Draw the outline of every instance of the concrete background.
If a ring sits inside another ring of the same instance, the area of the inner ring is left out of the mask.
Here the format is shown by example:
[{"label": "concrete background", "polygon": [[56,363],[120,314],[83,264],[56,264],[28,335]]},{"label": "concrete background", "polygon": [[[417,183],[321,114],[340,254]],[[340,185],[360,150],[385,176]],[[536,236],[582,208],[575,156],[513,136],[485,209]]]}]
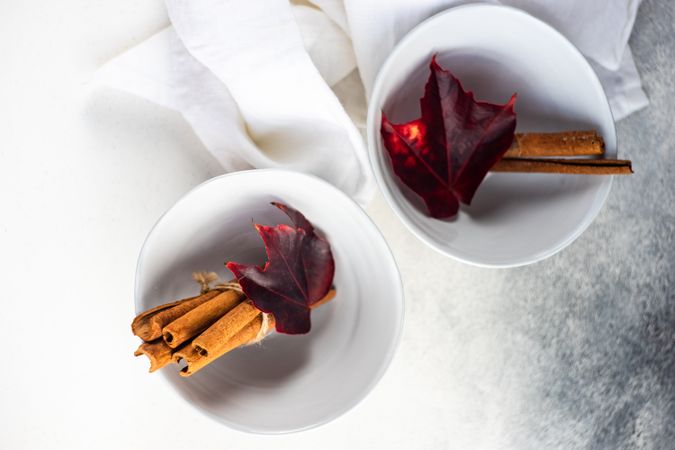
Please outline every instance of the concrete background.
[{"label": "concrete background", "polygon": [[336,421],[306,433],[277,437],[253,436],[229,430],[192,410],[159,377],[147,375],[146,362],[130,356],[137,343],[127,328],[133,315],[132,290],[136,258],[144,237],[159,215],[188,189],[219,173],[218,166],[179,115],[128,95],[110,90],[86,91],[85,83],[101,64],[168,24],[162,1],[0,1],[0,268],[2,287],[0,333],[5,363],[0,376],[0,445],[3,449],[67,448],[130,449],[170,448],[407,449],[673,448],[675,440],[675,213],[675,99],[675,2],[646,0],[640,10],[631,43],[651,106],[619,123],[620,156],[632,159],[636,175],[617,179],[605,208],[588,231],[562,253],[533,266],[508,270],[489,270],[470,267],[438,255],[418,242],[400,223],[379,196],[368,210],[391,244],[403,276],[407,298],[407,316],[401,347],[386,377],[362,404]]}]

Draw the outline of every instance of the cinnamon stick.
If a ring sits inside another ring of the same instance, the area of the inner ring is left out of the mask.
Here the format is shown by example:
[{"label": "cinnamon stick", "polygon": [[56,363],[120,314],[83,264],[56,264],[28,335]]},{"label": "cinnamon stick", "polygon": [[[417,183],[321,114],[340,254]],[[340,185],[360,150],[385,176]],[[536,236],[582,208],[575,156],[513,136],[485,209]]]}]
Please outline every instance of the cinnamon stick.
[{"label": "cinnamon stick", "polygon": [[224,315],[200,335],[195,338],[192,345],[199,354],[203,356],[207,356],[211,354],[218,353],[221,348],[228,345],[229,341],[242,329],[257,317],[262,312],[249,300],[240,303],[230,311]]},{"label": "cinnamon stick", "polygon": [[198,352],[194,348],[191,342],[186,342],[172,353],[171,361],[178,363],[182,360],[188,363],[195,361],[201,357]]},{"label": "cinnamon stick", "polygon": [[627,160],[601,159],[572,159],[550,158],[503,158],[490,169],[494,172],[516,172],[539,173],[577,174],[598,175],[627,175],[633,173],[632,168],[631,161]]},{"label": "cinnamon stick", "polygon": [[[223,345],[219,347],[218,351],[213,351],[207,354],[201,354],[193,345],[191,350],[187,350],[182,353],[183,358],[187,364],[179,373],[183,377],[190,376],[203,368],[224,354],[253,340],[258,336],[263,322],[262,314],[259,312],[255,317],[236,333]],[[273,321],[272,316],[268,317]],[[273,322],[270,328],[274,327]]]},{"label": "cinnamon stick", "polygon": [[[257,317],[261,312],[249,299],[240,303],[217,321],[205,331],[193,340],[192,345],[199,354],[203,356],[207,356],[215,353],[222,355],[222,348],[229,346],[229,341],[241,330]],[[313,309],[331,300],[335,295],[335,290],[331,289],[324,297],[310,307]]]},{"label": "cinnamon stick", "polygon": [[153,372],[163,367],[172,361],[172,354],[173,350],[160,338],[152,342],[143,342],[134,353],[135,356],[146,355],[150,362],[150,367],[149,372]]},{"label": "cinnamon stick", "polygon": [[592,129],[587,131],[571,131],[548,133],[516,133],[514,139],[513,143],[504,156],[505,158],[518,157],[561,156],[599,156],[604,154],[604,141],[601,135]]},{"label": "cinnamon stick", "polygon": [[[273,315],[263,313],[254,306],[250,300],[242,301],[245,297],[237,291],[228,290],[224,292],[212,290],[208,299],[164,327],[161,338],[141,344],[134,354],[138,356],[145,355],[150,359],[150,373],[172,362],[186,361],[187,366],[180,371],[181,376],[189,376],[224,354],[238,347],[255,343],[265,337],[275,327]],[[136,317],[145,321],[159,314],[205,296],[204,295],[162,305]],[[332,288],[324,297],[311,306],[312,310],[335,298],[336,291]],[[132,327],[136,332],[140,327]]]},{"label": "cinnamon stick", "polygon": [[164,340],[170,348],[174,348],[205,330],[236,306],[242,300],[243,295],[238,292],[232,290],[228,290],[221,293],[214,298],[196,307],[170,323],[163,328],[162,333]]},{"label": "cinnamon stick", "polygon": [[217,290],[213,290],[201,295],[184,299],[161,305],[139,314],[133,321],[131,326],[133,334],[148,342],[153,341],[162,336],[162,330],[165,326],[183,315],[192,309],[212,299],[221,292]]},{"label": "cinnamon stick", "polygon": [[[186,349],[176,353],[176,360],[184,359],[188,365],[180,371],[181,376],[188,376],[199,370],[226,353],[240,346],[256,342],[262,338],[275,327],[273,315],[269,314],[264,318],[263,313],[254,306],[251,301],[247,300],[239,304],[203,333],[195,338],[190,346],[192,349]],[[336,293],[335,289],[331,289],[324,297],[311,306],[312,309],[320,306],[334,298]],[[268,324],[263,324],[266,319]]]}]

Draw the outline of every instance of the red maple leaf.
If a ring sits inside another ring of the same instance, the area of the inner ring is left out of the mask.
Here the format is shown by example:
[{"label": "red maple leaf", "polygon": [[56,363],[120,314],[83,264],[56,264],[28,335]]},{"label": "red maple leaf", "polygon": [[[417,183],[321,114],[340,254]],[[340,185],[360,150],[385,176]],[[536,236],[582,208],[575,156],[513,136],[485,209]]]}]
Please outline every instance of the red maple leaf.
[{"label": "red maple leaf", "polygon": [[327,294],[331,287],[335,267],[330,245],[326,240],[316,234],[313,226],[299,211],[280,203],[271,203],[289,216],[294,226],[281,224],[272,227],[254,224],[265,244],[268,260],[264,267],[229,262],[225,265],[233,272],[244,292],[257,308],[274,316],[277,331],[289,334],[302,334],[311,331],[310,307]]},{"label": "red maple leaf", "polygon": [[382,112],[381,134],[395,173],[403,182],[423,199],[431,216],[437,218],[447,218],[457,215],[460,201],[469,205],[478,187],[491,167],[500,160],[512,143],[516,124],[516,116],[514,111],[515,93],[505,106],[476,101],[472,93],[464,90],[459,80],[437,63],[434,55],[430,64],[430,75],[426,84],[424,95],[420,100],[421,118],[402,124],[392,124]]}]

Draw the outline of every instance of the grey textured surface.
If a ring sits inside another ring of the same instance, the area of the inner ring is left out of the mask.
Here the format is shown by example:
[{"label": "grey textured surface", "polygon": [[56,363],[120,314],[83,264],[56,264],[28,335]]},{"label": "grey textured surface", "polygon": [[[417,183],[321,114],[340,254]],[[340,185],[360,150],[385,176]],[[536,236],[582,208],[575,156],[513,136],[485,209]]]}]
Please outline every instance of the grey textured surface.
[{"label": "grey textured surface", "polygon": [[533,295],[518,302],[528,313],[541,318],[551,328],[532,327],[533,337],[540,340],[552,339],[554,363],[546,373],[539,399],[543,415],[556,411],[584,424],[579,431],[590,448],[675,448],[675,296],[672,291],[675,272],[675,87],[675,2],[659,0],[645,2],[641,8],[630,42],[651,106],[618,123],[620,154],[634,161],[635,176],[617,179],[605,208],[592,227],[574,245],[574,249],[531,269],[515,270],[511,283],[518,284],[520,274],[527,272]]},{"label": "grey textured surface", "polygon": [[[393,246],[406,285],[407,305],[406,337],[398,364],[423,366],[419,370],[435,371],[438,366],[449,368],[437,382],[439,391],[452,384],[472,393],[461,407],[469,410],[469,420],[481,420],[488,424],[480,430],[493,438],[467,444],[471,448],[603,448],[675,449],[675,296],[672,289],[675,278],[675,125],[675,1],[646,1],[641,7],[631,43],[651,106],[618,123],[620,157],[633,159],[635,175],[616,179],[609,200],[595,222],[575,243],[557,255],[533,266],[500,271],[472,268],[441,261],[431,254],[421,255],[415,244]],[[391,221],[377,220],[390,241],[403,242],[402,232],[392,216]],[[454,433],[449,433],[438,444],[460,449]],[[441,343],[448,351],[428,350]],[[373,216],[379,218],[384,214],[379,205]],[[481,407],[473,406],[481,397],[486,401]],[[427,363],[412,356],[423,358],[438,360]]]},{"label": "grey textured surface", "polygon": [[[590,350],[588,364],[574,365],[567,377],[552,377],[552,389],[559,395],[570,382],[572,390],[578,385],[579,393],[567,396],[563,405],[577,404],[577,412],[589,411],[590,443],[592,448],[675,448],[675,296],[672,291],[675,269],[675,114],[675,2],[656,0],[645,2],[640,9],[631,44],[651,106],[618,124],[620,152],[635,162],[636,175],[629,179],[617,180],[607,205],[596,223],[577,244],[584,251],[570,252],[562,257],[582,270],[573,277],[556,277],[559,283],[583,287],[574,293],[588,292],[579,297],[590,309],[591,314],[579,319],[586,331],[580,335],[582,346],[560,347],[567,357],[581,357],[580,351],[586,345]],[[605,393],[607,401],[601,403],[603,407],[591,412],[594,403],[592,393]]]}]

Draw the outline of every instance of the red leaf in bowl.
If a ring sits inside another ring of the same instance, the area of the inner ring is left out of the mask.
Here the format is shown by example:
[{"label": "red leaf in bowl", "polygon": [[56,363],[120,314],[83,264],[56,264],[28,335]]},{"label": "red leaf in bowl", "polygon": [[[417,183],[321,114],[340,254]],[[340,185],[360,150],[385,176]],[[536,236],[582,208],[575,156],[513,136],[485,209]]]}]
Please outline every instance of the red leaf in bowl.
[{"label": "red leaf in bowl", "polygon": [[424,96],[420,100],[421,118],[402,124],[393,124],[382,114],[381,134],[395,173],[403,182],[423,199],[431,216],[437,218],[448,218],[457,215],[460,202],[469,205],[478,187],[491,167],[500,160],[512,143],[516,124],[516,116],[514,111],[515,93],[506,105],[498,105],[474,100],[473,93],[464,90],[459,80],[437,63],[434,55],[430,64],[430,75],[425,86]]},{"label": "red leaf in bowl", "polygon": [[335,267],[330,245],[327,241],[315,233],[313,225],[298,211],[282,203],[271,203],[289,216],[294,226],[281,224],[272,227],[254,224],[265,244],[268,260],[264,267],[229,262],[225,265],[233,272],[244,292],[257,308],[274,316],[277,332],[291,334],[302,334],[311,331],[310,307],[325,296],[331,288]]}]

